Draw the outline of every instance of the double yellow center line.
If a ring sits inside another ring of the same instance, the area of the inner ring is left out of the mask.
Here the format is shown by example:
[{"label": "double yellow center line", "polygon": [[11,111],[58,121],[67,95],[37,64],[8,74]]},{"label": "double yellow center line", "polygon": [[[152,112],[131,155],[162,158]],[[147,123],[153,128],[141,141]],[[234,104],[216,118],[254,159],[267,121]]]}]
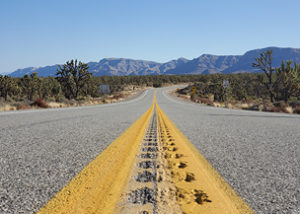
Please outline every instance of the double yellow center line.
[{"label": "double yellow center line", "polygon": [[[155,177],[157,185],[156,195],[157,199],[157,207],[155,212],[160,213],[202,213],[208,214],[213,213],[219,214],[228,213],[241,213],[245,214],[253,212],[215,170],[164,113],[159,107],[154,94],[153,105],[136,122],[90,163],[47,203],[38,213],[119,213],[124,202],[120,198],[126,194],[128,184],[133,175],[131,173],[137,164],[137,154],[140,154],[140,148],[144,138],[150,120],[154,110],[156,111],[157,131],[156,155],[157,173]],[[135,205],[129,205],[134,208]]]}]

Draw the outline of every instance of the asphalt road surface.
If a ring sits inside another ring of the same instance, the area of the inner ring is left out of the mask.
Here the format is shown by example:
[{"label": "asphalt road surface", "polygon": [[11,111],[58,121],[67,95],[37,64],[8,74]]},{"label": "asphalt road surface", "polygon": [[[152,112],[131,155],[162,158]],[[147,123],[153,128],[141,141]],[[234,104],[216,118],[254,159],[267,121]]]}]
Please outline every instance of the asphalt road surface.
[{"label": "asphalt road surface", "polygon": [[[11,112],[0,113],[0,213],[34,213],[50,199],[92,160],[123,132],[151,106],[154,90],[150,90],[133,100],[127,102],[95,106],[74,108]],[[170,89],[158,89],[157,96],[157,101],[161,108],[178,127],[190,140],[240,196],[247,202],[256,213],[300,213],[300,116],[284,114],[233,110],[209,107],[183,101],[169,96],[165,91]]]}]

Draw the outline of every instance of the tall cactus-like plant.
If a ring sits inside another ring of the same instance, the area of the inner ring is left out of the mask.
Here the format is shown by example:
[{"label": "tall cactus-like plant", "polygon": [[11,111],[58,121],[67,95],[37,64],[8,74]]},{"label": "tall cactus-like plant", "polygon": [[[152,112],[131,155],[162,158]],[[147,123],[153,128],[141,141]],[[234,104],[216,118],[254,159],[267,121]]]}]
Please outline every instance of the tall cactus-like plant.
[{"label": "tall cactus-like plant", "polygon": [[271,102],[274,102],[275,100],[274,86],[274,82],[275,82],[273,78],[275,70],[275,69],[272,65],[273,58],[272,57],[272,50],[268,50],[263,53],[260,54],[260,57],[255,58],[255,61],[257,62],[252,63],[252,66],[261,70],[262,70],[267,78],[267,82],[263,82],[267,90],[268,90]]},{"label": "tall cactus-like plant", "polygon": [[296,96],[296,94],[300,89],[300,80],[299,82],[300,74],[300,65],[299,65],[295,62],[293,68],[292,64],[292,60],[291,62],[290,60],[286,62],[282,61],[281,67],[277,68],[276,71],[277,80],[276,83],[277,89],[281,95],[285,102],[288,102],[289,98],[294,95]]},{"label": "tall cactus-like plant", "polygon": [[57,80],[61,83],[62,87],[64,90],[65,96],[68,98],[72,98],[77,99],[80,93],[84,87],[89,81],[92,74],[88,72],[88,64],[84,63],[80,62],[82,61],[77,62],[77,60],[70,60],[72,61],[67,61],[63,66],[59,65],[59,69],[57,69]]},{"label": "tall cactus-like plant", "polygon": [[16,83],[15,79],[6,75],[4,76],[0,75],[0,96],[2,97],[7,101],[9,95],[13,95],[19,89]]}]

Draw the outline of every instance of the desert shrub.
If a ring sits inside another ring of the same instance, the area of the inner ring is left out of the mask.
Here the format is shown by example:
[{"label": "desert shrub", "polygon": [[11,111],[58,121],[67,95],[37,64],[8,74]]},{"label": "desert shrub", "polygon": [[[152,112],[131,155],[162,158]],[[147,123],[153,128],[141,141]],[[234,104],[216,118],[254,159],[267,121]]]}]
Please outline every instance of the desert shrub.
[{"label": "desert shrub", "polygon": [[299,114],[300,114],[300,106],[296,106],[294,110],[294,113]]},{"label": "desert shrub", "polygon": [[273,108],[268,111],[273,112],[282,112],[284,111],[280,108],[282,107],[276,106],[273,107]]},{"label": "desert shrub", "polygon": [[34,106],[37,106],[43,108],[48,108],[49,107],[45,100],[41,99],[42,98],[39,98],[35,99],[35,101],[30,105]]},{"label": "desert shrub", "polygon": [[[272,112],[274,112],[274,108],[275,108],[274,104],[267,100],[263,103],[263,111]],[[280,109],[280,108],[281,107],[277,108]]]},{"label": "desert shrub", "polygon": [[158,88],[162,86],[162,83],[158,82],[154,83],[153,82],[153,87]]},{"label": "desert shrub", "polygon": [[30,106],[29,106],[24,103],[19,103],[17,104],[16,105],[16,109],[19,110],[23,110],[30,109]]},{"label": "desert shrub", "polygon": [[120,99],[125,97],[124,94],[120,93],[119,94],[115,94],[113,95],[113,99]]},{"label": "desert shrub", "polygon": [[206,98],[200,97],[196,99],[200,100],[198,101],[201,103],[208,105],[213,106],[213,102],[210,100]]}]

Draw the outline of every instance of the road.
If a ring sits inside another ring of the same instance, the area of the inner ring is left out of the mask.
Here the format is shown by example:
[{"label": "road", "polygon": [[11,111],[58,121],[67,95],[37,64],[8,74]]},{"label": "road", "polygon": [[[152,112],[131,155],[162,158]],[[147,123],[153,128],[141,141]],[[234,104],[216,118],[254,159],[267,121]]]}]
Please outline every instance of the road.
[{"label": "road", "polygon": [[[149,90],[136,99],[127,102],[77,108],[44,110],[0,113],[0,213],[15,213],[19,212],[34,213],[51,198],[91,161],[122,133],[151,106],[154,90]],[[233,110],[209,107],[183,101],[170,97],[166,92],[169,88],[157,90],[157,102],[161,108],[184,134],[233,188],[250,206],[257,213],[300,213],[300,166],[300,149],[299,145],[300,133],[300,119],[299,115],[293,115]]]}]

